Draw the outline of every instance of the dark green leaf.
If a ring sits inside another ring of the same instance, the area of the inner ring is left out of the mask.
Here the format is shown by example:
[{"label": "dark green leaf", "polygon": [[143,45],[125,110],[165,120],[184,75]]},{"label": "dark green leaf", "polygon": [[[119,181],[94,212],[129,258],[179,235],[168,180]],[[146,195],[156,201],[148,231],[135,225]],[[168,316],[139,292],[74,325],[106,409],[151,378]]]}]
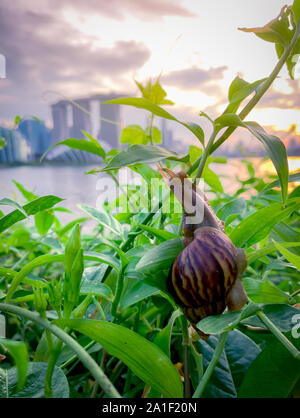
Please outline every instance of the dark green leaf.
[{"label": "dark green leaf", "polygon": [[[238,393],[238,398],[285,398],[289,396],[300,377],[300,372],[299,361],[294,358],[280,342],[276,340],[272,344],[268,344],[252,363],[249,367],[242,382],[241,388]],[[291,339],[292,343],[300,350],[300,339]]]},{"label": "dark green leaf", "polygon": [[137,272],[149,273],[152,272],[166,269],[170,268],[174,260],[179,253],[179,252],[183,250],[183,244],[181,239],[171,239],[161,244],[146,252],[146,254],[141,258],[136,267]]}]

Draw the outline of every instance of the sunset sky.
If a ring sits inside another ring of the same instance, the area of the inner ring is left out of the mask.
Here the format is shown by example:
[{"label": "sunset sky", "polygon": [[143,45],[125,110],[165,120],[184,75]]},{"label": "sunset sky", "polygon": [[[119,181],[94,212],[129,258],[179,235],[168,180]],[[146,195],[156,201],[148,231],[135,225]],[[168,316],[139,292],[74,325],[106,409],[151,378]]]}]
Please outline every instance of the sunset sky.
[{"label": "sunset sky", "polygon": [[[2,0],[0,7],[0,53],[6,57],[7,69],[7,79],[0,79],[0,124],[13,120],[15,115],[36,115],[51,124],[50,104],[64,97],[73,98],[99,92],[113,91],[137,95],[134,79],[144,83],[151,76],[154,80],[162,70],[162,83],[169,96],[177,105],[170,110],[181,118],[201,123],[198,113],[203,110],[215,117],[225,108],[229,84],[238,73],[250,82],[268,76],[277,61],[274,45],[263,41],[251,34],[238,31],[237,27],[253,27],[262,26],[277,15],[282,7],[293,0],[213,0],[207,1],[193,0],[53,0]],[[285,68],[266,96],[248,118],[278,130],[286,130],[294,123],[300,132],[300,107],[299,80],[290,81]]]}]

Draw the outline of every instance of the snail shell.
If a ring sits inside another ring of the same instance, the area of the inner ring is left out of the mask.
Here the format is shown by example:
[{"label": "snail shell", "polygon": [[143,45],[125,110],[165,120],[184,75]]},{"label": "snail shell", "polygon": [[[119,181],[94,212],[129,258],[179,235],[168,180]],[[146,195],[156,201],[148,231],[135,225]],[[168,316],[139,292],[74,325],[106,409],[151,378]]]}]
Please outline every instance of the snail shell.
[{"label": "snail shell", "polygon": [[[193,324],[195,324],[206,316],[221,314],[225,309],[227,305],[230,310],[237,310],[241,309],[247,299],[243,289],[237,298],[236,293],[241,286],[240,278],[246,266],[246,259],[243,250],[236,248],[225,233],[212,227],[201,227],[195,230],[194,238],[177,257],[172,266],[168,277],[167,284],[168,290],[173,296],[178,305],[182,306],[184,313]],[[236,285],[237,279],[240,283]]]},{"label": "snail shell", "polygon": [[[182,307],[184,313],[194,326],[202,319],[207,316],[220,314],[227,308],[232,311],[241,309],[248,300],[242,284],[241,278],[247,264],[245,253],[243,249],[235,247],[231,240],[224,232],[224,224],[215,214],[209,204],[207,199],[195,185],[189,182],[185,173],[176,174],[166,169],[162,169],[169,175],[171,179],[178,178],[183,184],[180,195],[173,189],[174,193],[182,204],[184,210],[183,221],[184,243],[185,247],[175,260],[170,270],[167,282],[168,290],[173,296],[178,305]],[[191,224],[187,222],[192,200],[194,200],[196,194],[199,202],[204,205],[204,215],[201,224]],[[198,330],[199,334],[208,337]]]}]

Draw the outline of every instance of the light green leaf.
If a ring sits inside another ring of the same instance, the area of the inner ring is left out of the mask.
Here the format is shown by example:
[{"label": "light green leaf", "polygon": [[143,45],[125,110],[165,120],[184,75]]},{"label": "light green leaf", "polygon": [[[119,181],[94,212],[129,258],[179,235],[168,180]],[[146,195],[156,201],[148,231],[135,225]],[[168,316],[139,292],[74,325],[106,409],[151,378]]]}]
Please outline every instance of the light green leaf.
[{"label": "light green leaf", "polygon": [[[30,202],[23,206],[23,210],[27,213],[28,216],[37,214],[37,213],[51,208],[55,205],[63,200],[57,196],[47,195],[49,196],[44,196],[36,199]],[[0,219],[0,233],[7,229],[11,226],[20,221],[26,218],[24,214],[17,209],[5,216]]]},{"label": "light green leaf", "polygon": [[158,238],[163,239],[164,241],[177,238],[179,237],[175,234],[165,230],[152,227],[145,225],[140,224],[138,227],[148,232],[154,236]]},{"label": "light green leaf", "polygon": [[179,310],[177,310],[172,313],[167,325],[162,329],[159,332],[155,337],[154,342],[170,359],[171,357],[171,353],[170,349],[171,341],[172,331],[175,321],[178,317],[182,315],[182,312]]},{"label": "light green leaf", "polygon": [[285,219],[295,210],[300,207],[300,200],[296,198],[289,201],[286,208],[282,210],[282,205],[279,203],[272,204],[252,214],[245,219],[231,232],[230,237],[233,242],[237,247],[246,246],[248,247],[258,242],[267,236],[269,232],[276,224]]},{"label": "light green leaf", "polygon": [[32,201],[38,198],[39,196],[28,190],[20,183],[14,180],[12,180],[12,181],[24,197],[28,202]]},{"label": "light green leaf", "polygon": [[101,211],[87,205],[82,204],[77,206],[100,224],[111,231],[118,236],[119,236],[123,239],[124,239],[122,226],[113,216],[108,213],[104,211]]},{"label": "light green leaf", "polygon": [[51,147],[45,152],[41,158],[42,161],[43,159],[47,153],[57,146],[62,145],[68,146],[70,148],[88,152],[89,153],[96,155],[104,159],[106,155],[104,150],[99,143],[92,142],[89,140],[82,139],[68,138],[68,139],[58,142]]},{"label": "light green leaf", "polygon": [[296,22],[299,22],[300,20],[300,0],[294,0],[294,2],[292,8]]},{"label": "light green leaf", "polygon": [[290,296],[278,288],[273,282],[269,281],[250,278],[243,278],[243,285],[248,296],[253,302],[260,303],[288,303],[290,299]]},{"label": "light green leaf", "polygon": [[137,144],[146,144],[147,142],[146,135],[143,129],[138,125],[128,125],[122,130],[120,138],[120,143]]},{"label": "light green leaf", "polygon": [[300,256],[297,255],[284,248],[283,246],[276,242],[274,243],[276,247],[291,264],[293,264],[300,272]]},{"label": "light green leaf", "polygon": [[15,362],[17,368],[18,382],[16,388],[16,392],[20,391],[23,387],[25,383],[27,374],[28,366],[28,353],[26,345],[22,342],[0,338],[0,345],[5,346],[9,353],[13,358]]},{"label": "light green leaf", "polygon": [[204,138],[204,134],[202,129],[200,126],[193,123],[189,123],[181,122],[168,112],[159,106],[144,98],[123,98],[117,99],[110,100],[104,103],[116,104],[133,106],[139,108],[149,111],[155,115],[166,119],[175,121],[186,127],[188,129],[202,142]]},{"label": "light green leaf", "polygon": [[215,123],[221,128],[228,126],[238,126],[243,127],[249,130],[264,146],[267,152],[273,163],[278,175],[280,181],[282,193],[283,202],[285,203],[287,197],[288,181],[288,163],[286,149],[282,141],[277,137],[273,135],[267,134],[264,130],[260,125],[255,122],[243,122],[238,115],[232,114],[225,114],[215,120]]},{"label": "light green leaf", "polygon": [[183,396],[183,392],[182,383],[178,372],[175,367],[164,353],[154,344],[127,328],[104,321],[100,321],[80,319],[57,321],[61,326],[66,326],[84,334],[101,344],[105,348],[109,354],[118,358],[130,368],[134,374],[150,386],[161,393],[166,397],[179,398]]},{"label": "light green leaf", "polygon": [[5,198],[0,200],[0,205],[5,205],[13,207],[18,210],[27,217],[27,214],[21,205],[20,205],[16,202],[8,198]]},{"label": "light green leaf", "polygon": [[39,234],[43,236],[47,234],[53,223],[55,218],[53,214],[46,212],[48,211],[42,211],[44,212],[40,212],[36,215],[35,216],[35,225],[39,233]]},{"label": "light green leaf", "polygon": [[111,159],[106,166],[99,171],[105,171],[114,169],[118,169],[122,167],[138,164],[145,163],[152,163],[160,161],[166,159],[178,160],[179,161],[187,159],[185,156],[181,156],[174,152],[172,152],[160,146],[153,145],[133,145],[124,150],[123,150]]},{"label": "light green leaf", "polygon": [[160,130],[155,126],[147,126],[145,130],[145,132],[147,139],[147,143],[149,142],[150,138],[151,138],[154,143],[161,143],[162,141],[162,136]]}]

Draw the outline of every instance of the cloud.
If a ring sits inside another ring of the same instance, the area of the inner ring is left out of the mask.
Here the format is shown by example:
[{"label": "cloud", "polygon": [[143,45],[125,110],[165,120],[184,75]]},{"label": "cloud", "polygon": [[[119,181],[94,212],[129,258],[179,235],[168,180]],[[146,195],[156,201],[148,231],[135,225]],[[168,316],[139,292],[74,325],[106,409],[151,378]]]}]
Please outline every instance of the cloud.
[{"label": "cloud", "polygon": [[172,71],[163,76],[162,80],[164,84],[169,85],[185,90],[199,90],[210,95],[216,95],[219,93],[220,87],[214,82],[223,78],[223,72],[227,69],[226,65],[221,67],[211,68],[207,70],[196,67],[193,67],[180,70]]},{"label": "cloud", "polygon": [[65,1],[57,0],[51,0],[51,4],[55,4],[55,7],[62,8],[70,7],[78,11],[89,13],[95,13],[101,15],[105,15],[111,18],[118,19],[123,19],[127,13],[128,14],[141,18],[147,19],[160,18],[166,16],[193,17],[195,16],[194,14],[180,4],[180,1],[168,0],[108,0],[63,0]]},{"label": "cloud", "polygon": [[259,108],[273,108],[286,109],[291,108],[296,109],[300,109],[300,89],[299,84],[300,84],[299,80],[293,80],[289,79],[287,81],[292,91],[289,93],[283,93],[276,90],[272,87],[260,101],[257,106]]},{"label": "cloud", "polygon": [[0,36],[1,42],[0,53],[5,54],[7,65],[7,79],[0,79],[2,102],[0,118],[12,118],[17,113],[35,113],[40,110],[45,111],[48,106],[47,102],[41,110],[42,93],[46,90],[53,90],[71,97],[87,94],[101,90],[107,90],[109,86],[126,86],[136,71],[143,66],[150,56],[150,52],[144,44],[134,41],[118,41],[111,47],[95,46],[93,37],[84,37],[84,42],[81,33],[68,25],[60,14],[54,15],[10,7],[4,8],[0,6]]}]

